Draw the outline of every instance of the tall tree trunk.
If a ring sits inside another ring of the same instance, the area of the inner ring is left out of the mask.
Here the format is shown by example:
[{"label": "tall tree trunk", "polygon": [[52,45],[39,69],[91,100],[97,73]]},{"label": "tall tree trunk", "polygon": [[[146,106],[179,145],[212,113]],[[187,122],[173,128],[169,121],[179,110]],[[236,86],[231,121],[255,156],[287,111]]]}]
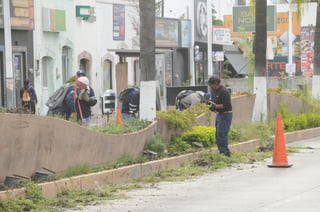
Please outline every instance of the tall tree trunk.
[{"label": "tall tree trunk", "polygon": [[256,18],[255,31],[256,29],[255,36],[255,76],[266,76],[266,51],[267,31],[266,32],[267,24],[266,20],[267,12],[267,5],[266,0],[260,0],[256,2],[255,10],[256,12],[255,16]]},{"label": "tall tree trunk", "polygon": [[320,4],[318,1],[317,5],[316,22],[315,30],[314,43],[314,67],[312,81],[312,97],[316,99],[320,99]]},{"label": "tall tree trunk", "polygon": [[148,81],[155,80],[156,73],[155,64],[155,0],[139,0],[140,20],[140,59],[141,81]]},{"label": "tall tree trunk", "polygon": [[267,29],[267,24],[266,20],[267,12],[267,0],[260,0],[255,2],[255,13],[256,11],[255,18],[255,50],[254,48],[255,54],[255,65],[254,88],[254,92],[256,95],[255,102],[253,110],[252,119],[254,121],[258,121],[265,122],[267,118],[267,106],[266,71],[266,51]]}]

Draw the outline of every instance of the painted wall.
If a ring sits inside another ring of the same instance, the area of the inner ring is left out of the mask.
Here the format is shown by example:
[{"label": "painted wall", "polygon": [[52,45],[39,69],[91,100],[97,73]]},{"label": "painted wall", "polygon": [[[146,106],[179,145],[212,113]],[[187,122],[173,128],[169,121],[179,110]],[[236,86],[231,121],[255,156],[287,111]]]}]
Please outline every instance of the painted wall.
[{"label": "painted wall", "polygon": [[[35,0],[34,3],[35,25],[34,34],[34,62],[35,66],[34,71],[34,79],[35,87],[38,97],[37,114],[45,115],[48,109],[45,105],[45,103],[51,94],[64,83],[62,76],[62,47],[65,46],[69,47],[71,51],[74,51],[74,33],[72,20],[74,13],[73,0],[59,0],[55,1],[47,0]],[[65,11],[65,23],[66,27],[65,31],[51,32],[44,31],[43,24],[43,8],[45,8]],[[48,57],[52,62],[48,70],[48,86],[44,86],[44,77],[43,72],[45,64],[43,64],[43,57]],[[71,67],[74,62],[71,57]],[[69,77],[73,76],[71,73]]]},{"label": "painted wall", "polygon": [[[104,60],[109,60],[112,64],[111,68],[112,72],[112,89],[116,91],[115,68],[120,59],[114,52],[107,49],[130,49],[134,47],[133,38],[136,38],[136,32],[134,29],[135,19],[139,18],[137,14],[138,11],[135,2],[122,0],[118,1],[106,0],[59,0],[55,1],[45,0],[35,0],[35,28],[34,32],[35,64],[39,64],[37,69],[34,74],[35,78],[35,87],[39,98],[39,102],[37,106],[38,114],[45,115],[48,108],[44,105],[50,95],[65,81],[62,78],[62,64],[61,60],[62,54],[62,47],[65,46],[69,47],[72,55],[70,61],[71,70],[69,76],[73,76],[80,67],[80,59],[84,58],[89,60],[88,72],[87,74],[90,81],[90,85],[95,91],[96,97],[99,98],[105,91],[103,84]],[[44,32],[42,28],[42,7],[52,9],[65,10],[66,30],[58,32]],[[125,39],[119,41],[113,39],[113,4],[120,4],[125,5]],[[86,5],[94,8],[94,20],[84,20],[76,16],[76,5]],[[48,56],[52,61],[50,68],[50,73],[48,87],[43,87],[43,76],[41,70],[44,66],[41,59]],[[127,57],[128,67],[128,83],[133,85],[133,59]],[[94,114],[101,114],[100,102],[92,108]]]}]

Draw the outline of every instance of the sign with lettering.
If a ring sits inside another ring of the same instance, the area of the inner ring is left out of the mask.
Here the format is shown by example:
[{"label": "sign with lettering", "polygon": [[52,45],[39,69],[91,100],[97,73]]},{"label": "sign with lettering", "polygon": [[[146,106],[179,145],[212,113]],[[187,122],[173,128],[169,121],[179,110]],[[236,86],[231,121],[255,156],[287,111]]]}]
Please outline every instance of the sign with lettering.
[{"label": "sign with lettering", "polygon": [[[248,6],[239,6],[237,7],[233,7],[233,18],[232,22],[233,24],[232,26],[233,32],[242,32],[240,31],[247,32],[254,32],[255,30],[255,14],[252,9]],[[267,22],[267,31],[276,31],[276,7],[273,5],[269,5],[271,6],[267,6],[267,18],[266,16]]]},{"label": "sign with lettering", "polygon": [[125,5],[118,4],[114,4],[113,7],[113,40],[121,41],[125,40]]},{"label": "sign with lettering", "polygon": [[218,26],[213,26],[212,31],[212,42],[218,44],[225,44],[227,45],[232,43],[230,33],[230,29],[226,27]]}]

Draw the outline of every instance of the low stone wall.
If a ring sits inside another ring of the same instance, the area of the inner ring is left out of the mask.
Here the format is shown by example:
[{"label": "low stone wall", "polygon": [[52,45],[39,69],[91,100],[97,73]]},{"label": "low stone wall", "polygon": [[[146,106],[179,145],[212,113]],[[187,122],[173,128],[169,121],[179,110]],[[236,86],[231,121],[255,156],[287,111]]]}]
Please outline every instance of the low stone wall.
[{"label": "low stone wall", "polygon": [[[1,135],[0,146],[0,181],[4,181],[5,176],[16,174],[26,176],[31,176],[36,171],[44,167],[55,172],[60,172],[72,166],[80,164],[97,165],[115,161],[121,157],[125,153],[135,156],[141,156],[143,152],[145,145],[150,137],[156,133],[159,133],[169,141],[173,132],[166,121],[162,120],[155,121],[146,129],[136,132],[127,134],[113,135],[97,132],[83,127],[71,122],[59,119],[47,117],[24,114],[14,114],[0,113],[0,131]],[[232,98],[233,110],[233,123],[242,123],[251,121],[255,95],[249,95]],[[284,102],[288,107],[289,112],[299,112],[307,108],[300,100],[294,97],[273,93],[268,95],[268,113],[273,116],[279,107],[279,103]],[[198,117],[195,125],[214,125],[215,114],[211,112],[211,117],[204,114]]]},{"label": "low stone wall", "polygon": [[267,98],[268,117],[275,117],[281,106],[281,104],[285,104],[285,106],[290,113],[299,113],[305,111],[310,111],[311,107],[301,100],[293,96],[280,94],[281,93],[272,92],[270,93],[268,93]]},{"label": "low stone wall", "polygon": [[99,165],[109,162],[116,161],[121,156],[126,153],[134,156],[138,156],[142,155],[146,142],[156,131],[156,122],[152,123],[148,128],[137,132],[125,134],[115,135],[97,132],[83,127],[71,122],[59,119],[25,114],[12,114],[0,113],[0,131],[1,135],[0,148],[0,181],[4,181],[5,176],[14,174],[26,176],[32,176],[35,171],[44,167],[55,172],[60,172],[71,166],[80,164]]}]

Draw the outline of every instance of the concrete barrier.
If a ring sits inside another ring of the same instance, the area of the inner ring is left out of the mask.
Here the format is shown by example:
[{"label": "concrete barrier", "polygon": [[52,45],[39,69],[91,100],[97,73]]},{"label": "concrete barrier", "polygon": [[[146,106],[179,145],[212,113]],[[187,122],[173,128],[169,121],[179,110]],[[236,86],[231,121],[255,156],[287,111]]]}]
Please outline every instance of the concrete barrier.
[{"label": "concrete barrier", "polygon": [[[0,113],[0,131],[1,135],[0,146],[0,181],[4,180],[5,176],[16,174],[26,176],[31,176],[37,170],[43,167],[56,172],[60,172],[72,166],[80,164],[97,165],[115,161],[124,154],[128,154],[134,156],[141,156],[148,139],[156,133],[159,133],[170,138],[170,128],[165,121],[156,121],[146,128],[140,131],[132,133],[116,135],[101,133],[88,129],[71,122],[54,118],[22,114],[14,114]],[[80,176],[48,183],[40,184],[46,197],[51,197],[55,195],[63,189],[75,188],[80,189],[88,188],[105,183],[114,183],[127,181],[131,178],[141,177],[154,171],[172,167],[184,163],[193,158],[198,156],[199,152],[185,155],[151,162],[144,164],[140,164],[99,173]],[[232,99],[233,103],[234,118],[233,122],[240,123],[250,121],[255,95],[241,96]],[[279,96],[277,93],[270,93],[268,97],[269,104],[268,111],[276,111],[280,102],[284,102],[288,107],[289,112],[300,112],[305,107],[299,99],[290,97],[288,98]],[[318,128],[286,134],[288,142],[310,137],[320,136],[320,128]],[[243,151],[256,148],[260,143],[257,141],[250,141],[231,146],[231,151]],[[0,193],[0,199],[9,199],[24,194],[23,189],[15,189],[1,192]],[[196,124],[206,125],[214,120],[214,113],[212,113],[212,117],[200,116]]]},{"label": "concrete barrier", "polygon": [[44,167],[55,172],[60,172],[71,166],[82,164],[97,165],[115,161],[124,154],[128,154],[136,157],[141,156],[148,139],[156,133],[156,121],[144,129],[136,132],[125,134],[109,134],[97,132],[86,128],[74,123],[60,119],[24,114],[14,114],[0,113],[0,131],[1,135],[0,146],[0,181],[4,180],[6,175],[11,175],[16,174],[25,176],[29,176],[33,175],[35,171]]},{"label": "concrete barrier", "polygon": [[[111,170],[109,170],[72,177],[59,180],[52,182],[48,182],[39,184],[44,196],[48,198],[52,198],[63,191],[72,189],[83,190],[94,188],[106,184],[116,184],[128,182],[134,179],[142,177],[152,173],[171,168],[176,167],[189,162],[194,159],[197,158],[205,152],[211,151],[209,149],[202,152],[191,153],[175,157],[162,159],[141,164],[136,164]],[[310,129],[287,133],[285,133],[285,140],[287,143],[320,136],[320,128]],[[259,145],[259,140],[250,140],[252,141],[243,142],[236,144],[230,146],[231,151],[243,152],[256,149]],[[0,192],[0,199],[7,200],[25,196],[25,188],[20,188]]]}]

